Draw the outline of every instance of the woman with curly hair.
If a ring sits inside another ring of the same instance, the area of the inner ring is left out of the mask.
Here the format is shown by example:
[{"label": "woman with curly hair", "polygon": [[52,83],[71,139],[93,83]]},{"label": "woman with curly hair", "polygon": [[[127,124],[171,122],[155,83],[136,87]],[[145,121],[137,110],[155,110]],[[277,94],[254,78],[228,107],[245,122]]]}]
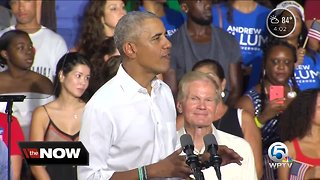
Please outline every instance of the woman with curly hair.
[{"label": "woman with curly hair", "polygon": [[90,79],[89,88],[88,86],[89,97],[90,97],[105,83],[115,75],[117,71],[121,61],[119,56],[119,52],[116,47],[115,44],[113,36],[108,38],[104,40],[103,40],[100,46],[92,56],[90,60],[92,64],[93,67],[92,72]]},{"label": "woman with curly hair", "polygon": [[92,58],[91,57],[101,44],[103,40],[114,35],[114,30],[116,25],[121,17],[126,14],[125,5],[123,0],[90,0],[86,8],[84,16],[84,20],[83,22],[79,40],[76,46],[75,50],[83,54],[88,58]]},{"label": "woman with curly hair", "polygon": [[287,145],[289,157],[295,160],[293,162],[291,168],[285,167],[280,167],[278,170],[279,180],[287,180],[293,178],[297,174],[296,171],[297,167],[299,167],[299,173],[303,179],[320,179],[320,150],[317,145],[320,141],[320,89],[311,89],[302,92],[294,99],[284,112],[280,118],[279,128],[281,140]]}]

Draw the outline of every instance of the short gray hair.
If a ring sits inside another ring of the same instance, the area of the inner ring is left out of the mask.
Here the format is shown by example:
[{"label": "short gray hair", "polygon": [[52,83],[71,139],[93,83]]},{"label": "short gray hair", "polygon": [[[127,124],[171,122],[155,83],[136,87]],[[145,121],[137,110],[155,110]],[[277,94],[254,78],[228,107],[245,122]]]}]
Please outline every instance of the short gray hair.
[{"label": "short gray hair", "polygon": [[143,22],[147,19],[154,18],[160,18],[155,15],[155,14],[148,12],[132,11],[122,17],[117,24],[115,29],[114,38],[116,46],[118,50],[121,55],[124,55],[123,45],[127,42],[129,41],[133,41],[141,34],[142,26]]},{"label": "short gray hair", "polygon": [[186,91],[187,86],[191,83],[195,81],[201,80],[206,81],[210,81],[213,85],[214,89],[215,87],[216,95],[215,99],[216,103],[217,103],[221,101],[221,95],[220,97],[221,92],[220,92],[218,84],[214,78],[212,77],[216,75],[204,73],[196,71],[190,71],[183,76],[179,83],[178,90],[177,100],[180,101],[180,102],[184,100],[187,92]]}]

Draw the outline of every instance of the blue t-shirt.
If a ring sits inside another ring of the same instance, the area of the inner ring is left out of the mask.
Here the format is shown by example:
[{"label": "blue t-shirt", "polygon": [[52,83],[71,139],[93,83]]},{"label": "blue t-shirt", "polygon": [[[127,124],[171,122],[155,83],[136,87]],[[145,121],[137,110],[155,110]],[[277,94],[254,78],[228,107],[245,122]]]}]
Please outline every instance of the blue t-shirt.
[{"label": "blue t-shirt", "polygon": [[84,18],[84,14],[83,13],[85,10],[86,5],[88,4],[89,0],[73,1],[63,1],[57,0],[59,1],[55,1],[56,5],[56,13],[57,33],[61,35],[64,39],[66,42],[69,49],[74,47],[76,45],[78,38],[81,26],[82,21],[83,22]]},{"label": "blue t-shirt", "polygon": [[320,54],[318,53],[317,53],[314,60],[310,57],[311,56],[305,55],[303,63],[296,68],[295,69],[295,78],[298,85],[301,91],[308,89],[316,88],[320,88]]},{"label": "blue t-shirt", "polygon": [[251,87],[255,86],[259,81],[262,68],[262,58],[263,54],[262,51],[262,47],[267,40],[268,32],[266,26],[266,19],[268,15],[271,10],[265,7],[258,4],[255,10],[250,13],[243,13],[233,8],[233,22],[229,23],[227,19],[227,14],[228,8],[225,3],[215,5],[212,9],[213,17],[213,25],[220,27],[219,20],[219,13],[218,8],[220,7],[222,18],[222,28],[226,31],[235,36],[235,37],[239,43],[241,50],[243,64],[246,66],[252,66],[252,73],[251,73],[247,89],[251,89]]},{"label": "blue t-shirt", "polygon": [[[182,13],[178,11],[166,7],[164,8],[165,12],[165,16],[160,17],[167,31],[167,35],[169,36],[173,35],[184,22],[185,21]],[[139,9],[139,11],[146,11],[144,7],[142,6],[140,6]]]}]

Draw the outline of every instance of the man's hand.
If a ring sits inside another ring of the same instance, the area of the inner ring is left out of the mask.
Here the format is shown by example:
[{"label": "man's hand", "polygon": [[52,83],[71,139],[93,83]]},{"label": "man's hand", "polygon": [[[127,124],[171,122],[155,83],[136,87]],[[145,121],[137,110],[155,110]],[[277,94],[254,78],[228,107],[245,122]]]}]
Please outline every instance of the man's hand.
[{"label": "man's hand", "polygon": [[192,173],[191,169],[186,163],[186,161],[185,156],[181,156],[180,154],[182,151],[181,147],[166,158],[162,160],[157,163],[150,165],[150,173],[152,173],[152,177],[156,177],[160,178],[165,177],[175,177],[186,178]]},{"label": "man's hand", "polygon": [[306,55],[306,50],[305,49],[301,47],[302,48],[298,48],[296,52],[297,60],[296,64],[295,62],[295,67],[297,67],[299,65],[303,64],[305,53]]},{"label": "man's hand", "polygon": [[221,156],[222,160],[222,162],[221,166],[222,166],[232,163],[237,163],[239,165],[243,164],[239,161],[242,161],[243,159],[241,156],[232,149],[231,149],[224,145],[218,145],[218,151],[217,153]]},{"label": "man's hand", "polygon": [[[222,158],[222,162],[221,166],[226,165],[232,163],[236,163],[240,165],[243,163],[239,162],[243,160],[243,158],[232,149],[231,149],[224,145],[218,145],[218,150],[217,154]],[[208,152],[204,152],[203,154],[199,155],[199,158],[202,163],[208,162],[210,159],[210,153]]]}]

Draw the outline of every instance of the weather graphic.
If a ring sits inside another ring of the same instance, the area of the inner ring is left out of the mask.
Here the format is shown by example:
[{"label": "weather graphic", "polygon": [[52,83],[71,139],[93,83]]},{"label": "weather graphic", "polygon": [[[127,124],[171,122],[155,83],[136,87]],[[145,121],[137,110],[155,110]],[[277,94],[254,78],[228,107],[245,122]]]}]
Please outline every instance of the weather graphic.
[{"label": "weather graphic", "polygon": [[276,37],[280,38],[284,38],[290,35],[294,30],[296,25],[296,21],[294,16],[292,12],[289,9],[277,8],[270,12],[266,20],[266,25],[269,32],[271,34]]}]

